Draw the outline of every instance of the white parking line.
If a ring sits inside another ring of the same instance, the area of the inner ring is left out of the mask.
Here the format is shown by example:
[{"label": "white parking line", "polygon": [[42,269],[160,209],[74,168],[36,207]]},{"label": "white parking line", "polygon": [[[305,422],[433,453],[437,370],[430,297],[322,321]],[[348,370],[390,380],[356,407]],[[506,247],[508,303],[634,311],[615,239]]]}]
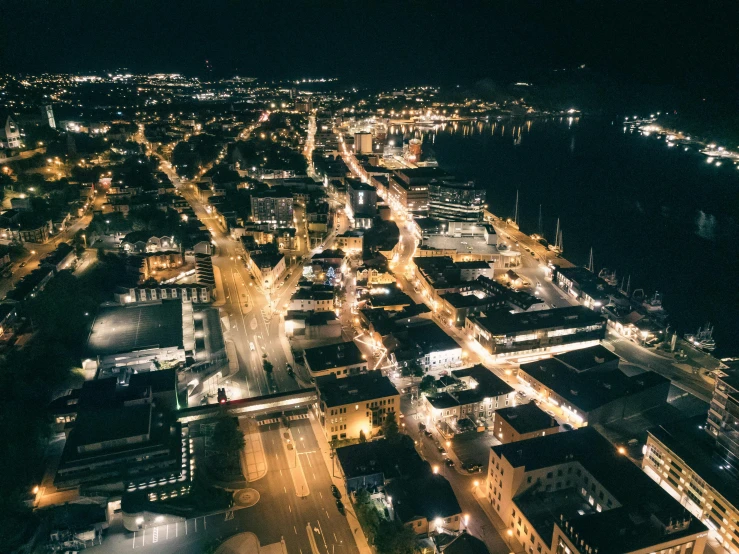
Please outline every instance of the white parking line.
[{"label": "white parking line", "polygon": [[153,543],[157,543],[159,538],[158,536],[159,532],[159,528],[157,527],[156,526],[153,530]]},{"label": "white parking line", "polygon": [[132,546],[132,549],[135,549],[136,533],[135,531],[134,534],[133,539],[132,544],[133,542]]}]

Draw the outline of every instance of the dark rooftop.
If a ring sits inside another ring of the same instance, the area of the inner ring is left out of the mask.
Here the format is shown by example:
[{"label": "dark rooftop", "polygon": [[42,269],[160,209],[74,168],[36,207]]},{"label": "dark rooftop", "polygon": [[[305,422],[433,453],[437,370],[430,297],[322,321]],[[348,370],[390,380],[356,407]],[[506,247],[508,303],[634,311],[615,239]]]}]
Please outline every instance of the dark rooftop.
[{"label": "dark rooftop", "polygon": [[101,307],[92,325],[87,346],[88,354],[92,356],[129,352],[148,348],[183,347],[183,325],[182,302],[178,300],[165,300],[163,301],[130,305]]},{"label": "dark rooftop", "polygon": [[344,475],[348,479],[364,476],[382,472],[386,481],[403,476],[407,478],[429,470],[427,463],[423,461],[415,450],[412,439],[406,435],[402,435],[403,443],[391,443],[384,439],[377,440],[336,448],[336,454]]},{"label": "dark rooftop", "polygon": [[430,521],[439,518],[444,518],[461,514],[461,509],[451,486],[442,475],[430,473],[411,479],[402,479],[390,482],[386,487],[386,491],[391,495],[393,506],[398,517],[403,523],[422,517]]},{"label": "dark rooftop", "polygon": [[341,406],[347,404],[364,402],[386,397],[395,396],[399,394],[388,377],[382,375],[381,371],[373,370],[366,373],[340,378],[333,374],[316,378],[316,386],[321,400],[329,407]]},{"label": "dark rooftop", "polygon": [[363,363],[364,359],[359,349],[353,341],[349,341],[340,343],[305,349],[304,354],[305,360],[309,367],[311,372],[318,372],[339,367]]},{"label": "dark rooftop", "polygon": [[475,321],[494,335],[509,335],[529,331],[558,328],[558,327],[569,328],[601,324],[605,321],[603,317],[591,310],[583,306],[572,306],[563,308],[511,314],[508,310],[497,310],[486,313],[484,317],[476,317]]},{"label": "dark rooftop", "polygon": [[575,370],[581,372],[596,368],[600,365],[620,359],[620,358],[602,345],[597,345],[589,347],[573,350],[555,355],[554,357],[562,363]]},{"label": "dark rooftop", "polygon": [[[583,516],[574,516],[566,521],[589,547],[598,548],[600,554],[612,554],[636,551],[666,540],[666,526],[670,522],[687,522],[686,528],[674,529],[668,537],[672,540],[695,533],[705,531],[705,526],[695,518],[637,466],[626,457],[618,454],[614,446],[592,427],[584,427],[576,430],[491,447],[493,452],[505,459],[514,467],[524,467],[527,472],[539,469],[550,468],[567,463],[578,463],[613,496],[622,506]],[[532,493],[524,492],[522,496]]]},{"label": "dark rooftop", "polygon": [[542,410],[532,402],[525,404],[498,409],[495,413],[495,418],[501,418],[507,422],[514,430],[520,434],[525,434],[542,430],[558,427],[558,423],[548,414]]},{"label": "dark rooftop", "polygon": [[670,381],[655,372],[648,371],[634,375],[628,376],[620,370],[581,372],[572,369],[555,358],[550,358],[520,365],[520,370],[535,379],[584,412],[588,412],[615,400],[635,394],[656,386],[665,385],[665,402]]},{"label": "dark rooftop", "polygon": [[726,464],[725,457],[719,455],[716,448],[716,441],[704,430],[706,418],[703,414],[680,421],[648,429],[648,433],[667,448],[711,487],[717,491],[735,508],[739,508],[739,479],[729,471],[720,468]]}]

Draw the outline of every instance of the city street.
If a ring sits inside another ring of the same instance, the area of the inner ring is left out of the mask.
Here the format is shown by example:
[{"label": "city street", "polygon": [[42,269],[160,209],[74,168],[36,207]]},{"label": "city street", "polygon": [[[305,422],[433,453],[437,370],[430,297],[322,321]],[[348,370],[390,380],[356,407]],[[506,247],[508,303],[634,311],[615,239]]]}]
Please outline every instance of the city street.
[{"label": "city street", "polygon": [[262,424],[260,431],[267,464],[267,474],[262,478],[248,484],[259,493],[259,501],[254,506],[192,519],[151,528],[135,533],[126,532],[117,524],[110,530],[102,545],[86,549],[91,552],[127,552],[131,550],[147,549],[159,553],[201,553],[206,545],[217,539],[225,538],[237,533],[249,531],[255,533],[262,545],[272,544],[284,539],[288,554],[355,554],[357,551],[348,519],[352,514],[342,515],[338,510],[331,492],[332,481],[309,418],[292,420],[290,427],[297,449],[297,453],[310,493],[304,497],[299,497],[290,477],[290,468],[295,467],[296,458],[286,452],[281,443],[285,429],[278,423]]}]

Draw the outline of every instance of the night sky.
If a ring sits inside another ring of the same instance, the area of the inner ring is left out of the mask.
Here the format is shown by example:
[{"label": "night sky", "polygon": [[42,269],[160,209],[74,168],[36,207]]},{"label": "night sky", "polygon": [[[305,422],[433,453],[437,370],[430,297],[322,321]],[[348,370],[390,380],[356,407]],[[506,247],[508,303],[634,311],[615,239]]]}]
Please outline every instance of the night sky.
[{"label": "night sky", "polygon": [[263,77],[333,76],[360,81],[392,80],[438,82],[459,80],[527,78],[539,71],[584,65],[613,77],[645,84],[671,83],[678,86],[734,89],[738,83],[739,38],[739,3],[727,0],[706,2],[630,0],[617,1],[561,0],[409,1],[253,0],[233,1],[151,0],[0,0],[0,70],[11,72],[88,71],[124,67],[134,71],[173,71],[194,75],[202,74],[207,58],[216,76],[247,75]]}]

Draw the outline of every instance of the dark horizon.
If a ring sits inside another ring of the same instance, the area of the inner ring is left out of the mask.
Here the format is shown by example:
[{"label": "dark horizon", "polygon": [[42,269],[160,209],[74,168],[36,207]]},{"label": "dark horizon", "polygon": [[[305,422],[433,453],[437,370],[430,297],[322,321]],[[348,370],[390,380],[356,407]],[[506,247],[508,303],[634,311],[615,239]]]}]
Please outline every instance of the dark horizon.
[{"label": "dark horizon", "polygon": [[584,2],[576,0],[561,2],[468,2],[463,6],[436,1],[421,3],[413,0],[372,2],[362,6],[336,1],[310,2],[299,0],[286,4],[264,0],[241,4],[218,0],[206,4],[185,0],[172,9],[172,3],[155,0],[118,2],[28,0],[6,2],[0,25],[0,69],[6,73],[91,72],[125,67],[134,72],[171,72],[204,77],[208,60],[214,77],[251,76],[268,79],[307,77],[336,77],[361,84],[412,81],[433,83],[474,82],[482,79],[507,80],[532,78],[560,69],[571,70],[582,65],[613,80],[649,87],[671,86],[694,92],[708,91],[713,95],[736,90],[739,49],[735,36],[736,4],[723,0],[706,10],[685,2]]}]

